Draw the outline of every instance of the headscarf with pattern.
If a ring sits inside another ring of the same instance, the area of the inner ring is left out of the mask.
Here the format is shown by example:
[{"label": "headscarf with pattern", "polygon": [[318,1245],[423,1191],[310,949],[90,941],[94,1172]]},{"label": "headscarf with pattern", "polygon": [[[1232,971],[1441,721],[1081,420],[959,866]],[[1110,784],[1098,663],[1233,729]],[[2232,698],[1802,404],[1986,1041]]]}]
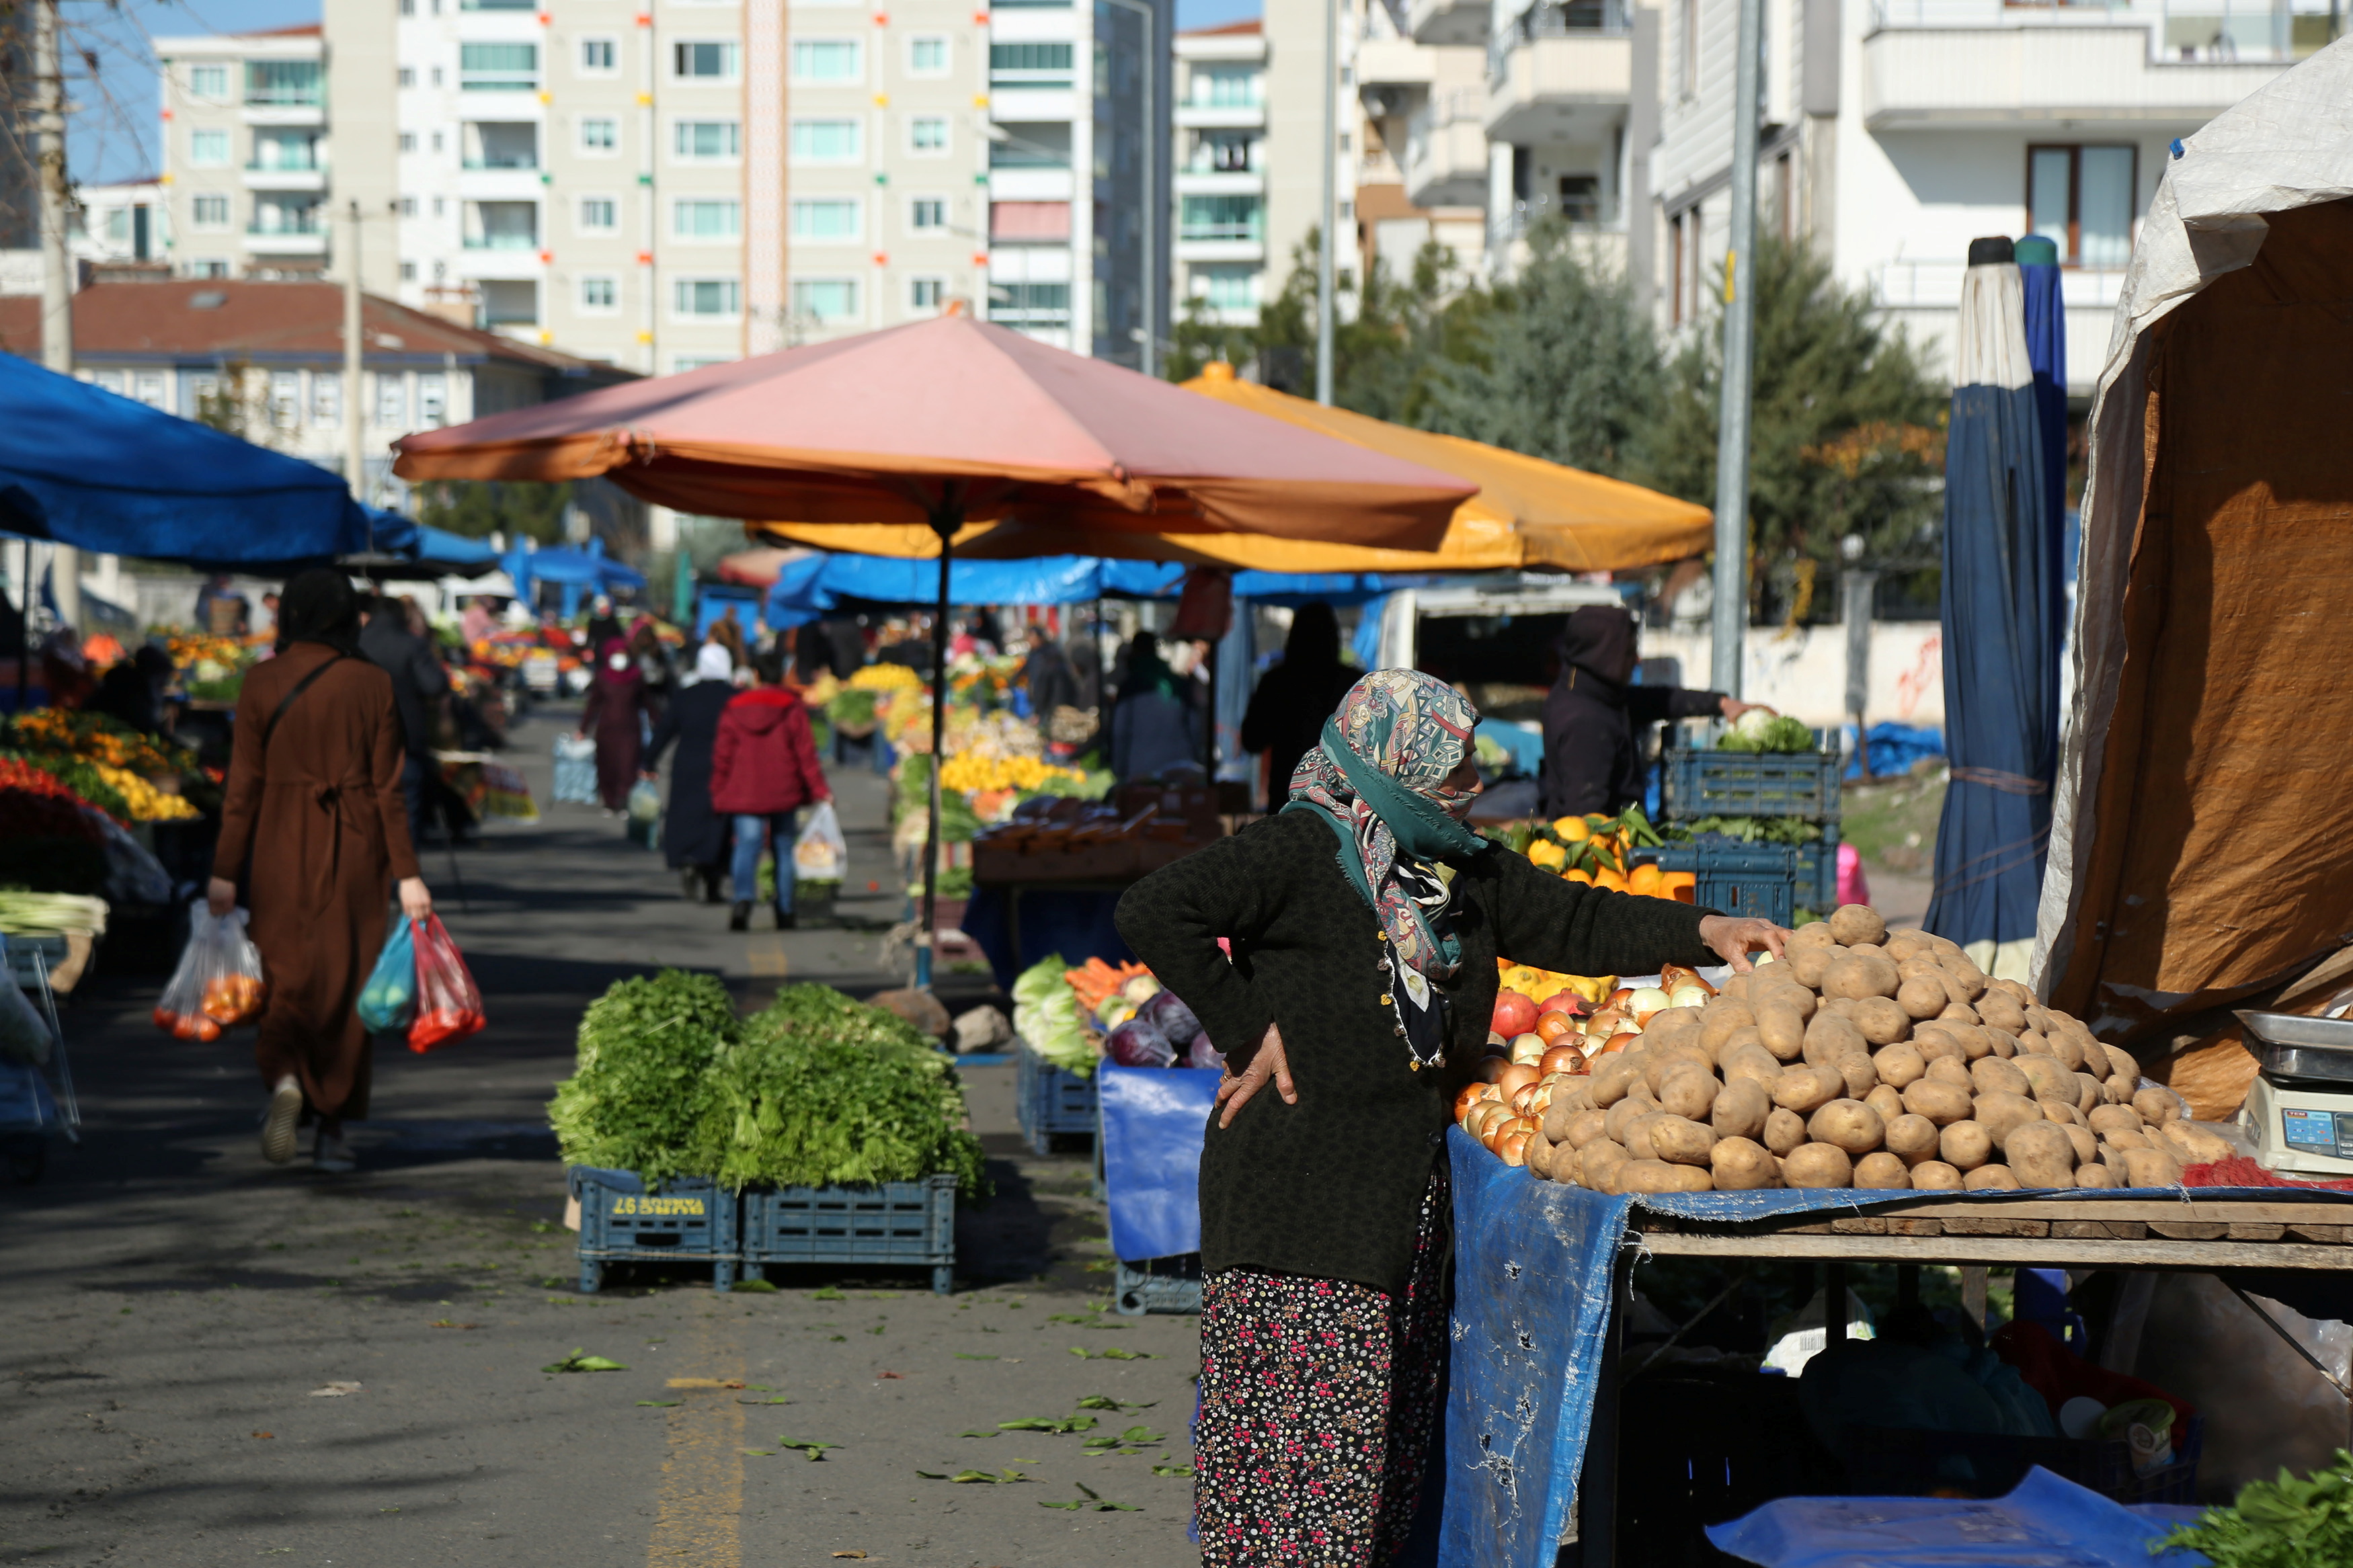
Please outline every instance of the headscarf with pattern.
[{"label": "headscarf with pattern", "polygon": [[1460,866],[1491,847],[1461,820],[1477,792],[1447,788],[1445,782],[1470,749],[1479,715],[1468,700],[1432,676],[1408,668],[1368,673],[1352,687],[1324,727],[1321,747],[1305,754],[1293,776],[1287,810],[1312,810],[1321,815],[1339,837],[1341,867],[1380,920],[1400,962],[1432,981],[1450,980],[1461,965],[1461,949],[1445,912],[1451,884],[1433,863]]}]

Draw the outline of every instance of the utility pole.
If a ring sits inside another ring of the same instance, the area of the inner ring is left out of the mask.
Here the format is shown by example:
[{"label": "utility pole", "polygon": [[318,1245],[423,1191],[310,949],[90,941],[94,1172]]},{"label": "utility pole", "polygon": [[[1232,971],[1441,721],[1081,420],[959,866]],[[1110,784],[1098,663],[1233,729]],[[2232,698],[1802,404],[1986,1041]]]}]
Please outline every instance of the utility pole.
[{"label": "utility pole", "polygon": [[343,374],[345,410],[345,466],[347,481],[353,495],[364,506],[367,501],[364,466],[365,410],[363,402],[363,296],[361,278],[361,242],[362,220],[359,201],[349,201],[344,252],[343,328]]},{"label": "utility pole", "polygon": [[[70,376],[74,368],[71,262],[68,247],[69,193],[65,126],[66,98],[59,36],[58,0],[36,0],[34,10],[37,92],[36,113],[41,241],[43,259],[42,350],[45,368]],[[79,549],[58,543],[50,551],[53,590],[60,620],[78,628],[81,615]],[[33,597],[27,584],[25,608],[29,618]]]},{"label": "utility pole", "polygon": [[1323,124],[1321,159],[1322,183],[1317,269],[1315,399],[1320,405],[1332,405],[1334,399],[1335,274],[1336,194],[1338,0],[1325,0]]},{"label": "utility pole", "polygon": [[1726,265],[1715,530],[1711,686],[1736,698],[1741,695],[1747,595],[1749,456],[1753,371],[1754,289],[1763,0],[1739,0],[1733,154],[1730,171],[1731,231]]}]

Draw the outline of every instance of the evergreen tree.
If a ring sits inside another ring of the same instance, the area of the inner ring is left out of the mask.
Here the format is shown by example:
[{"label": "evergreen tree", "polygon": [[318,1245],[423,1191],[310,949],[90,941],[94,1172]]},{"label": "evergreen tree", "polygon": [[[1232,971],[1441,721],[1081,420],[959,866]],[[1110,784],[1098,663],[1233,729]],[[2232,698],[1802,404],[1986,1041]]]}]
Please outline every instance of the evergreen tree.
[{"label": "evergreen tree", "polygon": [[557,542],[563,536],[564,513],[573,493],[570,484],[465,480],[436,482],[417,489],[417,520],[429,526],[470,538],[483,538],[495,531],[504,533],[510,541],[525,536],[543,545]]}]

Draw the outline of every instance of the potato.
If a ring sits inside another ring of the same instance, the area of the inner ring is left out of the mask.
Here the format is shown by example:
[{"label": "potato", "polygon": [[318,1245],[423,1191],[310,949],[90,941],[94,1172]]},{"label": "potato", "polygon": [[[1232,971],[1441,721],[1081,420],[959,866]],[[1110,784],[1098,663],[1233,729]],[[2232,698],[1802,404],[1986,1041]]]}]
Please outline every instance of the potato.
[{"label": "potato", "polygon": [[1834,1062],[1850,1054],[1872,1051],[1873,1046],[1854,1022],[1841,1015],[1826,1009],[1818,1013],[1806,1028],[1800,1051],[1809,1066]]},{"label": "potato", "polygon": [[1909,1017],[1918,1021],[1936,1017],[1951,1002],[1941,978],[1916,976],[1901,982],[1894,1000]]},{"label": "potato", "polygon": [[2077,1089],[2072,1075],[2060,1067],[2053,1058],[2021,1053],[2011,1061],[2031,1082],[2035,1098],[2058,1100],[2073,1105],[2077,1098]]},{"label": "potato", "polygon": [[1715,1096],[1711,1109],[1710,1124],[1719,1138],[1755,1139],[1761,1131],[1773,1107],[1770,1095],[1763,1084],[1752,1079],[1743,1078],[1727,1082]]},{"label": "potato", "polygon": [[1909,1170],[1900,1159],[1885,1151],[1868,1153],[1854,1165],[1852,1185],[1859,1189],[1889,1190],[1908,1189],[1912,1184]]},{"label": "potato", "polygon": [[1654,1015],[1643,1027],[1642,1037],[1646,1044],[1655,1046],[1683,1044],[1697,1045],[1702,1028],[1702,1012],[1698,1007],[1682,1006],[1664,1009]]},{"label": "potato", "polygon": [[2009,1061],[1989,1056],[1970,1064],[1970,1075],[1977,1090],[1979,1094],[1999,1092],[2028,1100],[2032,1099],[2032,1085],[2023,1073]]},{"label": "potato", "polygon": [[1777,1105],[1802,1117],[1809,1116],[1822,1106],[1842,1096],[1845,1080],[1833,1070],[1818,1068],[1797,1068],[1784,1072],[1771,1086],[1772,1098]]},{"label": "potato", "polygon": [[1852,1186],[1853,1172],[1852,1158],[1846,1150],[1827,1143],[1807,1142],[1794,1150],[1782,1160],[1782,1178],[1787,1186],[1804,1189],[1843,1188]]},{"label": "potato", "polygon": [[1547,1180],[1563,1184],[1582,1185],[1582,1152],[1565,1144],[1553,1145],[1554,1152]]},{"label": "potato", "polygon": [[1901,963],[1917,958],[1933,962],[1934,949],[1926,935],[1915,929],[1903,928],[1890,930],[1881,944],[1889,956]]},{"label": "potato", "polygon": [[1784,1155],[1807,1142],[1804,1120],[1795,1112],[1785,1108],[1777,1107],[1767,1117],[1761,1141],[1775,1155]]},{"label": "potato", "polygon": [[2003,1146],[2012,1129],[2031,1124],[2047,1124],[2039,1103],[2022,1095],[1995,1089],[1981,1092],[1975,1098],[1973,1120],[1984,1128],[1997,1148]]},{"label": "potato", "polygon": [[1760,1032],[1754,1025],[1734,1028],[1714,1050],[1715,1059],[1720,1064],[1727,1055],[1746,1047],[1763,1049]]},{"label": "potato", "polygon": [[1854,999],[1823,994],[1819,1011],[1827,1012],[1852,1021],[1856,1004]]},{"label": "potato", "polygon": [[1820,998],[1814,991],[1793,978],[1777,974],[1762,994],[1762,1000],[1769,1004],[1786,1006],[1796,1012],[1801,1023],[1809,1021],[1819,1009]]},{"label": "potato", "polygon": [[1605,1128],[1607,1137],[1631,1149],[1630,1130],[1635,1123],[1646,1116],[1658,1113],[1659,1109],[1653,1101],[1630,1096],[1621,1100],[1606,1112]]},{"label": "potato", "polygon": [[2021,1001],[2021,1006],[2026,1015],[2030,1028],[2049,1037],[2053,1034],[2054,1016],[2038,1001]]},{"label": "potato", "polygon": [[1842,954],[1831,963],[1822,979],[1820,989],[1824,996],[1857,1000],[1868,996],[1887,994],[1878,987],[1878,976],[1864,958],[1852,954]]},{"label": "potato", "polygon": [[2026,1022],[2022,1009],[2005,993],[1988,990],[1971,1002],[1986,1025],[2016,1036],[2025,1031]]},{"label": "potato", "polygon": [[1972,1098],[1967,1090],[1952,1085],[1923,1079],[1903,1091],[1906,1111],[1924,1117],[1939,1127],[1968,1119],[1973,1110]]},{"label": "potato", "polygon": [[1941,1130],[1925,1118],[1907,1112],[1887,1121],[1883,1142],[1885,1149],[1911,1165],[1936,1158]]},{"label": "potato", "polygon": [[1989,983],[1983,972],[1956,948],[1950,951],[1938,948],[1938,961],[1964,993],[1964,999],[1975,1006],[1982,1000]]},{"label": "potato", "polygon": [[2088,1114],[2087,1124],[2095,1134],[2105,1137],[2117,1131],[2127,1131],[2137,1133],[2145,1124],[2139,1111],[2128,1103],[2098,1107]]},{"label": "potato", "polygon": [[1926,1080],[1949,1084],[1967,1091],[1973,1090],[1974,1085],[1967,1068],[1957,1057],[1940,1057],[1929,1061]]},{"label": "potato", "polygon": [[2079,1188],[2091,1189],[2113,1189],[2120,1184],[2108,1166],[2097,1161],[2080,1163],[2074,1173],[2074,1185]]},{"label": "potato", "polygon": [[2015,1037],[1989,1024],[1980,1026],[1980,1031],[1990,1043],[1992,1055],[2007,1059],[2016,1057],[2019,1048],[2017,1040]]},{"label": "potato", "polygon": [[2063,1128],[2045,1121],[2021,1126],[2012,1131],[2003,1147],[2004,1161],[2024,1188],[2052,1188],[2072,1186],[2076,1162],[2074,1147]]},{"label": "potato", "polygon": [[1586,1145],[1579,1154],[1578,1182],[1595,1191],[1610,1192],[1615,1190],[1614,1184],[1617,1173],[1630,1161],[1627,1151],[1613,1141],[1604,1139]]},{"label": "potato", "polygon": [[2020,1053],[2049,1057],[2057,1059],[2058,1053],[2051,1040],[2030,1026],[2018,1036],[2018,1046]]},{"label": "potato", "polygon": [[1883,1122],[1891,1121],[1905,1114],[1900,1092],[1889,1085],[1883,1083],[1874,1086],[1862,1097],[1863,1101],[1881,1116]]},{"label": "potato", "polygon": [[1793,977],[1800,984],[1811,989],[1819,990],[1823,984],[1839,951],[1833,947],[1810,946],[1800,949],[1791,944],[1789,951],[1789,965]]},{"label": "potato", "polygon": [[1949,939],[1934,933],[1923,932],[1939,957],[1967,957],[1962,948]]},{"label": "potato", "polygon": [[1594,1105],[1599,1109],[1607,1110],[1612,1108],[1626,1095],[1629,1086],[1640,1077],[1639,1067],[1627,1061],[1628,1052],[1604,1058],[1592,1071],[1590,1092]]},{"label": "potato", "polygon": [[1925,1060],[1951,1059],[1967,1062],[1967,1054],[1957,1034],[1948,1026],[1928,1022],[1914,1029],[1910,1041]]},{"label": "potato", "polygon": [[1659,1158],[1674,1163],[1705,1164],[1715,1136],[1711,1128],[1680,1115],[1663,1114],[1646,1122],[1650,1150]]},{"label": "potato", "polygon": [[2158,1146],[2148,1132],[2142,1130],[2116,1127],[2099,1135],[2104,1146],[2121,1152],[2153,1149]]},{"label": "potato", "polygon": [[1556,1151],[1564,1156],[1572,1152],[1547,1140],[1539,1129],[1529,1135],[1523,1148],[1523,1160],[1525,1167],[1539,1178],[1548,1180],[1552,1178]]},{"label": "potato", "polygon": [[2231,1157],[2236,1151],[2227,1140],[2189,1121],[2178,1120],[2160,1124],[2157,1130],[2158,1137],[2158,1145],[2175,1154],[2185,1166],[2211,1163]]},{"label": "potato", "polygon": [[1569,1121],[1563,1142],[1580,1151],[1607,1137],[1606,1118],[1603,1112],[1588,1110],[1577,1114]]},{"label": "potato", "polygon": [[1702,1014],[1699,1044],[1714,1057],[1736,1030],[1756,1025],[1754,1011],[1744,1002],[1726,996],[1720,996],[1707,1004]]},{"label": "potato", "polygon": [[1808,1026],[1796,1008],[1778,997],[1760,1003],[1756,1013],[1756,1027],[1761,1045],[1778,1059],[1785,1061],[1796,1059],[1801,1053]]},{"label": "potato", "polygon": [[1810,949],[1826,949],[1838,945],[1829,922],[1818,920],[1795,928],[1786,945],[1790,952]]},{"label": "potato", "polygon": [[2108,1104],[2109,1100],[2105,1087],[2098,1079],[2086,1072],[2077,1072],[2073,1076],[2077,1088],[2077,1093],[2074,1102],[2078,1110],[2087,1115],[2091,1110]]},{"label": "potato", "polygon": [[1641,1070],[1642,1079],[1654,1098],[1669,1072],[1679,1066],[1689,1065],[1712,1074],[1714,1069],[1714,1058],[1696,1044],[1677,1044],[1671,1047],[1649,1047]]},{"label": "potato", "polygon": [[1925,943],[1905,943],[1900,952],[1898,940],[1892,940],[1883,949],[1889,958],[1897,963],[1899,977],[1906,981],[1915,978],[1933,978],[1940,980],[1938,989],[1942,992],[1941,978],[1945,972]]},{"label": "potato", "polygon": [[1845,1085],[1845,1092],[1848,1099],[1863,1100],[1880,1083],[1871,1058],[1859,1052],[1848,1055],[1832,1065],[1832,1069],[1840,1074]]},{"label": "potato", "polygon": [[1848,960],[1864,965],[1875,994],[1891,1000],[1900,988],[1901,979],[1894,962],[1874,949],[1856,947],[1848,949]]},{"label": "potato", "polygon": [[1707,1118],[1721,1087],[1718,1079],[1707,1068],[1689,1062],[1676,1064],[1662,1079],[1659,1092],[1660,1102],[1663,1110],[1674,1115],[1696,1121]]},{"label": "potato", "polygon": [[1884,1135],[1884,1122],[1876,1111],[1855,1099],[1836,1099],[1814,1111],[1808,1121],[1808,1131],[1811,1142],[1834,1145],[1852,1155],[1865,1154],[1880,1148]]},{"label": "potato", "polygon": [[2147,1150],[2129,1150],[2124,1152],[2127,1185],[2136,1188],[2173,1188],[2181,1186],[2182,1170],[2179,1163],[2172,1153],[2155,1148]]},{"label": "potato", "polygon": [[1658,1160],[1636,1160],[1629,1163],[1618,1174],[1615,1191],[1620,1194],[1666,1194],[1711,1190],[1712,1180],[1707,1171]]},{"label": "potato", "polygon": [[1974,1026],[1981,1025],[1982,1020],[1974,1008],[1963,1002],[1952,1001],[1937,1015],[1938,1021],[1959,1023]]},{"label": "potato", "polygon": [[2087,1122],[2084,1113],[2072,1104],[2058,1100],[2037,1100],[2037,1103],[2046,1120],[2063,1125],[2087,1126]]},{"label": "potato", "polygon": [[1873,1060],[1876,1074],[1881,1082],[1901,1091],[1926,1075],[1927,1063],[1915,1044],[1905,1042],[1885,1046],[1873,1054]]},{"label": "potato", "polygon": [[1964,1178],[1963,1173],[1941,1161],[1930,1160],[1911,1165],[1910,1171],[1911,1183],[1914,1189],[1923,1191],[1958,1191],[1963,1189]]},{"label": "potato", "polygon": [[1761,1045],[1737,1048],[1726,1054],[1721,1064],[1721,1075],[1727,1084],[1736,1080],[1751,1080],[1768,1086],[1785,1069]]},{"label": "potato", "polygon": [[2015,1173],[2006,1165],[1991,1163],[1968,1173],[1963,1181],[1964,1189],[1969,1191],[2020,1191],[2021,1184]]},{"label": "potato", "polygon": [[1883,942],[1888,932],[1885,923],[1878,912],[1866,905],[1849,904],[1840,907],[1830,918],[1828,923],[1831,937],[1843,945],[1875,944]]},{"label": "potato", "polygon": [[2044,1037],[2049,1052],[2071,1071],[2082,1072],[2086,1064],[2080,1042],[2064,1033],[2053,1034],[2046,1031]]},{"label": "potato", "polygon": [[1906,1039],[1912,1032],[1913,1018],[1898,1003],[1880,996],[1859,999],[1853,1016],[1854,1023],[1873,1047]]},{"label": "potato", "polygon": [[2103,1081],[2111,1104],[2128,1106],[2137,1089],[2137,1078],[2129,1075],[2116,1073]]},{"label": "potato", "polygon": [[1984,1127],[1973,1121],[1965,1119],[1949,1124],[1940,1130],[1937,1152],[1944,1162],[1965,1173],[1989,1163],[1993,1153],[1992,1142]]},{"label": "potato", "polygon": [[1960,1044],[1964,1059],[1972,1062],[1993,1055],[1990,1032],[1979,1026],[1951,1023],[1938,1023],[1938,1026]]},{"label": "potato", "polygon": [[2087,1128],[2069,1124],[2061,1126],[2061,1131],[2066,1134],[2073,1145],[2076,1165],[2097,1163],[2099,1141]]},{"label": "potato", "polygon": [[1747,1191],[1779,1185],[1779,1168],[1772,1153],[1747,1136],[1732,1136],[1720,1139],[1711,1150],[1710,1165],[1715,1191]]},{"label": "potato", "polygon": [[2110,1065],[2110,1076],[2122,1075],[2137,1079],[2139,1072],[2137,1060],[2131,1053],[2115,1046],[2103,1045],[2101,1048],[2105,1055]]},{"label": "potato", "polygon": [[1852,954],[1866,954],[1883,957],[1886,956],[1883,945],[1880,943],[1869,942],[1849,944],[1845,951]]},{"label": "potato", "polygon": [[2147,1124],[2157,1125],[2183,1119],[2185,1112],[2179,1098],[2169,1089],[2159,1086],[2136,1091],[2130,1102]]}]

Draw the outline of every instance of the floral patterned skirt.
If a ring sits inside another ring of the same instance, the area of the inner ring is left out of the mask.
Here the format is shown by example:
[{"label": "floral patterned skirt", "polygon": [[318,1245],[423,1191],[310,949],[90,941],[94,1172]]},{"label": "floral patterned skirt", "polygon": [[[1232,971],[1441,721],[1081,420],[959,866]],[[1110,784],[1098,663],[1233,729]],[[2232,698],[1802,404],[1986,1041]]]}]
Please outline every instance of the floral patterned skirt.
[{"label": "floral patterned skirt", "polygon": [[1205,1568],[1378,1568],[1395,1560],[1409,1535],[1439,1417],[1448,1340],[1448,1312],[1442,1299],[1451,1201],[1447,1166],[1437,1164],[1419,1213],[1415,1262],[1402,1299],[1358,1283],[1237,1268],[1219,1271],[1205,1280],[1200,1327],[1203,1357],[1195,1449],[1197,1519]]}]

